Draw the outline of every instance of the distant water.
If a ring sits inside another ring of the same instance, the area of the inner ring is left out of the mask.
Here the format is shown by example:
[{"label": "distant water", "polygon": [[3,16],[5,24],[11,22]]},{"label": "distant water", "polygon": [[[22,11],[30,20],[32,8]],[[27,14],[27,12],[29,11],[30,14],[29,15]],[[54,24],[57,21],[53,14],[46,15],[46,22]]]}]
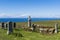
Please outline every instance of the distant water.
[{"label": "distant water", "polygon": [[[15,22],[27,22],[28,20],[28,18],[0,18],[0,22],[6,22],[10,21]],[[31,18],[32,22],[38,21],[42,21],[53,20],[60,20],[60,18]]]}]

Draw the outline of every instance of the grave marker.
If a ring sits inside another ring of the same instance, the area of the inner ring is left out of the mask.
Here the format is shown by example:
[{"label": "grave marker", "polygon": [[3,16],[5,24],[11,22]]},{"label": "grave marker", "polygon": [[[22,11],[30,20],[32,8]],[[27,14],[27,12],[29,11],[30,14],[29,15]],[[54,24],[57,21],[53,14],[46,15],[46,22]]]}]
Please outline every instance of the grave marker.
[{"label": "grave marker", "polygon": [[55,33],[59,32],[58,31],[58,24],[56,22],[55,27]]},{"label": "grave marker", "polygon": [[13,31],[12,22],[8,22],[7,26],[8,24],[7,34],[11,34]]},{"label": "grave marker", "polygon": [[33,31],[35,31],[36,27],[36,25],[34,24],[31,26],[33,27]]},{"label": "grave marker", "polygon": [[1,25],[4,30],[4,26],[5,26],[3,21],[1,24]]},{"label": "grave marker", "polygon": [[16,23],[14,21],[13,26],[15,29],[16,27]]},{"label": "grave marker", "polygon": [[29,15],[28,20],[28,27],[31,27],[31,17]]},{"label": "grave marker", "polygon": [[5,23],[5,29],[7,29],[8,25],[9,24]]}]

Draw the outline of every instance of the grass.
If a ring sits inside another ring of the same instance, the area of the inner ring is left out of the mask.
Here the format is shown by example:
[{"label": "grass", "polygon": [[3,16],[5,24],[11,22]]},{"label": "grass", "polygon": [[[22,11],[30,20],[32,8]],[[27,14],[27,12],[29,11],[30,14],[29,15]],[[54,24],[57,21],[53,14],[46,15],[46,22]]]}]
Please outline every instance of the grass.
[{"label": "grass", "polygon": [[[7,30],[0,29],[0,40],[60,40],[60,33],[56,34],[52,34],[50,35],[44,34],[44,35],[40,33],[33,32],[25,31],[21,29],[18,31],[18,28],[17,30],[15,29],[13,34],[9,35],[7,35]],[[16,34],[17,34],[17,35],[16,36]],[[20,36],[19,37],[19,35],[20,35]],[[22,35],[22,36],[21,37],[21,35]]]},{"label": "grass", "polygon": [[[25,31],[24,30],[20,28],[12,30],[14,31],[11,35],[7,35],[7,30],[1,29],[0,27],[0,40],[60,40],[60,32],[56,34],[47,34],[49,35],[45,34],[37,33],[38,32]],[[54,28],[54,24],[57,23],[59,24],[59,28],[60,26],[60,20],[51,20],[53,21],[48,21],[36,22],[32,22],[33,25],[33,23],[36,24],[47,26],[53,26]],[[26,25],[27,27],[27,22],[23,23],[25,22],[20,23],[22,22],[16,24],[19,25]]]},{"label": "grass", "polygon": [[[55,22],[56,24],[57,22],[60,29],[60,20],[50,20],[46,21],[42,21],[36,22],[32,22],[32,24],[35,24],[45,26],[54,27],[55,26]],[[27,22],[18,22],[17,25],[22,25],[20,26],[26,25],[27,27]]]}]

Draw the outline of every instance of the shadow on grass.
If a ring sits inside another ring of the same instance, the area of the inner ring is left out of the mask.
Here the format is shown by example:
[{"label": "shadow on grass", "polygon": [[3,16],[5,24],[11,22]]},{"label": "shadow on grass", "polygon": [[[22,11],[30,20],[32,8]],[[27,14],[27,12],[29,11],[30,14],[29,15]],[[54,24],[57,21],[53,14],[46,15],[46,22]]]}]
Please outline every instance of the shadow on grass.
[{"label": "shadow on grass", "polygon": [[12,33],[12,35],[14,35],[16,37],[25,37],[20,33]]},{"label": "shadow on grass", "polygon": [[19,29],[13,29],[16,31],[22,31],[24,29],[21,28],[17,28]]},{"label": "shadow on grass", "polygon": [[20,29],[15,29],[15,31],[20,31]]}]

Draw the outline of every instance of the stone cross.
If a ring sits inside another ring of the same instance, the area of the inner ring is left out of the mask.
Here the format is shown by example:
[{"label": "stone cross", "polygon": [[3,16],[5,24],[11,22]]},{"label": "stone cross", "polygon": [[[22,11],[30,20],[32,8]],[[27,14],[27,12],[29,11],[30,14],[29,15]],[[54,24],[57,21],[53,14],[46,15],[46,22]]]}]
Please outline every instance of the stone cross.
[{"label": "stone cross", "polygon": [[7,34],[11,34],[13,31],[12,22],[8,22],[7,26],[8,24],[7,33]]},{"label": "stone cross", "polygon": [[58,33],[58,24],[56,22],[55,27],[55,33]]},{"label": "stone cross", "polygon": [[29,15],[28,20],[28,27],[31,27],[31,17]]}]

